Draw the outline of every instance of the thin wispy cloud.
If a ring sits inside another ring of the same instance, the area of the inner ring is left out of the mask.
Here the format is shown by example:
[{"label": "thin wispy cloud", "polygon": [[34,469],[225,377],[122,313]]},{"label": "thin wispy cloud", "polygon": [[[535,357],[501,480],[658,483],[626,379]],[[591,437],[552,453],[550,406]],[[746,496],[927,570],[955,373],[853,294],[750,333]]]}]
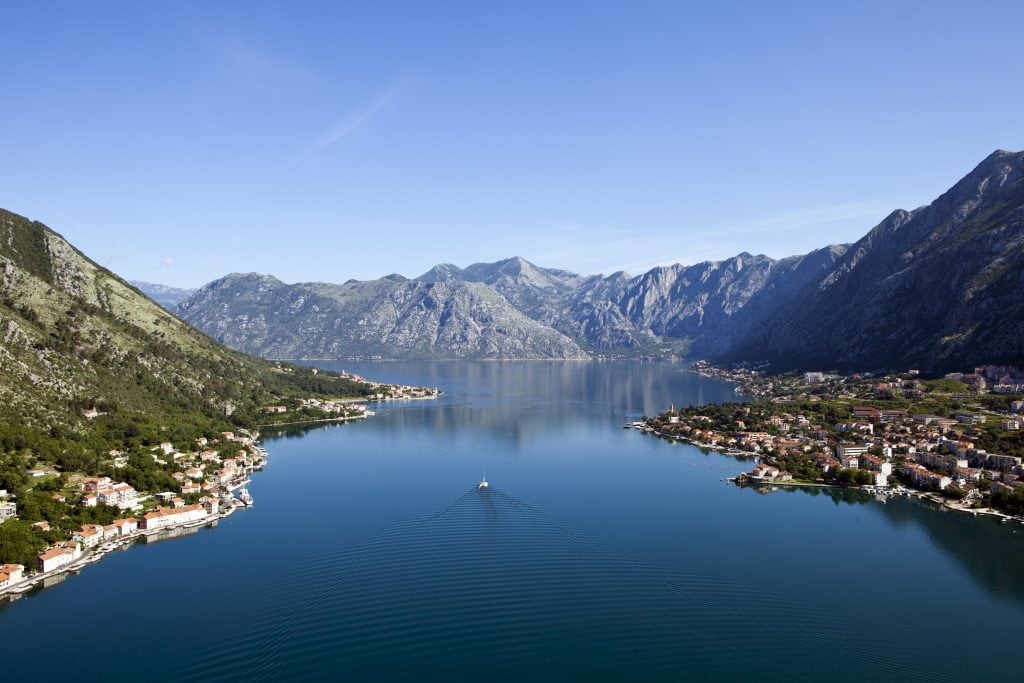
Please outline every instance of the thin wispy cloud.
[{"label": "thin wispy cloud", "polygon": [[375,115],[386,107],[398,95],[398,88],[392,87],[370,99],[338,121],[318,137],[300,154],[285,166],[289,168],[302,164],[341,141],[367,122]]},{"label": "thin wispy cloud", "polygon": [[802,253],[826,246],[830,239],[809,243],[806,234],[831,225],[825,233],[835,235],[836,223],[849,223],[856,227],[858,237],[865,233],[891,211],[894,203],[886,198],[832,205],[789,210],[753,219],[703,230],[689,231],[675,239],[662,241],[659,248],[662,258],[640,260],[634,267],[650,268],[677,263],[688,265],[705,261],[726,259],[740,252],[763,253],[776,258]]},{"label": "thin wispy cloud", "polygon": [[236,36],[206,35],[201,38],[213,55],[215,66],[222,75],[233,84],[255,90],[277,90],[283,87],[300,87],[315,84],[320,81],[319,77],[300,63],[266,48],[257,46],[250,41]]},{"label": "thin wispy cloud", "polygon": [[634,275],[656,267],[677,264],[689,265],[728,258],[742,252],[763,253],[778,258],[826,246],[828,239],[810,243],[812,231],[829,226],[828,234],[835,234],[835,223],[851,223],[861,235],[888,214],[894,204],[891,200],[878,199],[825,206],[793,209],[739,222],[701,229],[679,229],[671,238],[642,231],[604,227],[567,222],[545,224],[557,246],[536,256],[537,260],[586,274],[624,271]]},{"label": "thin wispy cloud", "polygon": [[774,233],[783,232],[791,233],[815,228],[835,222],[859,219],[880,221],[892,208],[892,203],[888,200],[878,199],[827,206],[796,209],[717,228],[704,233],[709,235],[758,233],[769,231]]},{"label": "thin wispy cloud", "polygon": [[162,259],[159,268],[169,270],[174,269],[176,264],[174,257],[169,255],[165,255]]}]

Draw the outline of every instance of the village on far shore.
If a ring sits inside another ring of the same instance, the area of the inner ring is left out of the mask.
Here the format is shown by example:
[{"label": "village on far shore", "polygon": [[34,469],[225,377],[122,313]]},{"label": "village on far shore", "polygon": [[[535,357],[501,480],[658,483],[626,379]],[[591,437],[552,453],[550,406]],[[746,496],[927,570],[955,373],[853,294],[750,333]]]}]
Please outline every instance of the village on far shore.
[{"label": "village on far shore", "polygon": [[[371,386],[370,393],[364,398],[351,398],[334,400],[317,398],[298,398],[289,402],[263,407],[262,412],[267,415],[282,416],[288,414],[294,416],[297,422],[307,422],[321,420],[334,420],[363,417],[374,414],[367,411],[367,403],[437,398],[442,393],[437,387],[416,386],[376,383],[353,373],[343,371],[336,373],[338,377]],[[279,418],[274,420],[274,424],[289,424],[287,420]],[[316,368],[312,368],[312,372],[315,377],[320,371]]]},{"label": "village on far shore", "polygon": [[[63,506],[72,506],[123,515],[103,523],[83,524],[66,537],[55,540],[38,556],[34,567],[9,562],[0,564],[0,598],[14,599],[40,585],[47,586],[63,581],[67,573],[75,573],[112,551],[142,539],[149,542],[197,530],[233,513],[236,509],[254,504],[248,491],[249,477],[266,465],[267,452],[257,445],[259,433],[239,428],[238,433],[226,431],[214,436],[196,438],[194,443],[176,444],[166,441],[152,447],[144,453],[125,453],[111,449],[107,462],[112,473],[140,462],[170,476],[178,490],[143,492],[113,476],[85,476],[79,473],[63,473],[45,465],[27,473],[32,481],[62,483],[49,498]],[[264,406],[261,411],[267,418],[267,426],[362,419],[375,414],[367,406],[372,402],[435,398],[441,394],[438,388],[377,383],[344,371],[338,376],[371,386],[367,396],[357,399],[293,398],[279,404]],[[18,499],[6,490],[0,488],[0,524],[19,517]],[[56,532],[57,520],[40,519],[31,523],[33,529],[52,538]],[[90,421],[104,414],[90,407],[82,413]]]},{"label": "village on far shore", "polygon": [[838,375],[821,372],[768,376],[750,366],[725,369],[700,361],[693,368],[702,375],[735,382],[737,392],[753,400],[669,410],[658,416],[630,424],[638,429],[757,462],[756,467],[732,480],[742,485],[859,487],[885,494],[919,492],[953,509],[1024,520],[1024,371],[1017,367],[988,365],[934,379],[922,379],[919,371],[911,369],[903,373]]}]

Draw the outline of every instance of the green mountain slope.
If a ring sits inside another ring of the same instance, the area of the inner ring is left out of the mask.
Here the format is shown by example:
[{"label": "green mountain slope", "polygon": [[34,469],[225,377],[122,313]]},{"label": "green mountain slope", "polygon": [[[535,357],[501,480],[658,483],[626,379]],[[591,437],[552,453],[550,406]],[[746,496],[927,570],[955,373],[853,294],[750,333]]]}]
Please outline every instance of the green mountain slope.
[{"label": "green mountain slope", "polygon": [[[368,387],[335,376],[315,375],[310,369],[272,364],[225,348],[179,320],[112,273],[94,263],[48,227],[0,209],[0,455],[0,488],[17,488],[17,465],[27,457],[64,471],[95,472],[102,468],[111,448],[127,451],[161,441],[179,442],[225,429],[256,426],[261,406],[287,396],[318,394],[359,396]],[[104,414],[89,420],[83,412],[94,408]]]}]

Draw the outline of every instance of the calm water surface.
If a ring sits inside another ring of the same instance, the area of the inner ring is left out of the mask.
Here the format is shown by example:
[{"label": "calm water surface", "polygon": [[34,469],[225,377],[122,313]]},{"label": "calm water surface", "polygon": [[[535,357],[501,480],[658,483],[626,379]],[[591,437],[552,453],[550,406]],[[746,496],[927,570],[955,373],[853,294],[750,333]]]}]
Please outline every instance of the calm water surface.
[{"label": "calm water surface", "polygon": [[[117,552],[74,578],[0,609],[0,671],[6,681],[22,678],[58,661],[91,678],[435,680],[466,678],[497,680],[878,680],[1020,680],[1013,655],[1024,623],[1024,533],[901,499],[883,503],[857,493],[755,492],[721,482],[751,465],[621,428],[624,422],[669,406],[733,400],[731,386],[687,373],[680,365],[627,363],[327,363],[385,381],[439,386],[447,393],[438,400],[386,404],[366,422],[268,433],[269,466],[253,480],[254,507],[191,536]],[[485,467],[491,489],[475,488]]]}]

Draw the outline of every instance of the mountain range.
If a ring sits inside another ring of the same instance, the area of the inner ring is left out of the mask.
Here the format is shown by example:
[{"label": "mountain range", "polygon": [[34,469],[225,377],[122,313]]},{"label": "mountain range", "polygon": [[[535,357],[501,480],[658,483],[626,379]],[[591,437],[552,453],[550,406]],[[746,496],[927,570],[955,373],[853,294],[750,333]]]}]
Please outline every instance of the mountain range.
[{"label": "mountain range", "polygon": [[918,366],[934,370],[984,363],[1024,362],[1024,312],[1020,294],[1024,278],[1024,152],[996,151],[931,204],[911,211],[896,210],[854,244],[830,245],[803,255],[779,259],[743,253],[726,260],[655,268],[643,274],[584,275],[537,266],[519,257],[461,268],[443,263],[413,280],[397,274],[370,281],[286,284],[266,274],[232,274],[205,285],[172,309],[185,320],[229,346],[253,354],[278,358],[384,357],[389,358],[581,358],[596,356],[682,355],[735,362],[769,361],[774,369],[809,368],[864,370]]},{"label": "mountain range", "polygon": [[190,297],[197,291],[195,288],[178,288],[169,286],[138,281],[129,281],[129,283],[155,302],[168,310],[174,310],[177,306]]}]

